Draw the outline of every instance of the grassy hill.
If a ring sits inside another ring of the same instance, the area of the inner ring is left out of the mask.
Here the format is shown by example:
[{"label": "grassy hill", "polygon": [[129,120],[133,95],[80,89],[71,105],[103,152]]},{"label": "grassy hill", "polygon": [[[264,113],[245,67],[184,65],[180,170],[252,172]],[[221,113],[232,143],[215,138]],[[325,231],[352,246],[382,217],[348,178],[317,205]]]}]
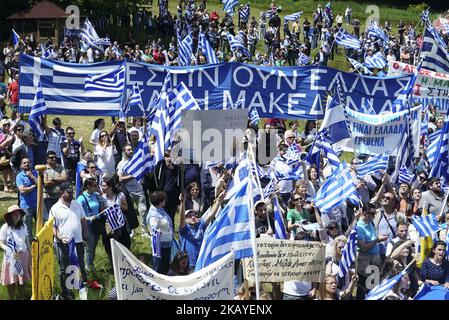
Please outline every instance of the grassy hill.
[{"label": "grassy hill", "polygon": [[[113,275],[108,266],[108,260],[100,240],[97,250],[96,260],[97,272],[93,277],[104,286],[104,290],[95,291],[89,289],[89,299],[106,299],[108,290],[114,286],[114,280]],[[380,15],[381,25],[387,19],[391,21],[393,27],[393,31],[397,34],[397,25],[400,19],[403,19],[406,24],[411,23],[415,25],[419,22],[421,11],[422,6],[416,9],[410,8],[407,10],[384,6],[380,8]],[[101,117],[85,117],[61,116],[63,127],[72,126],[75,130],[77,139],[83,136],[87,147],[92,150],[92,146],[87,142],[93,129],[93,124],[94,120]],[[304,11],[303,17],[308,17],[311,22],[312,13],[320,3],[324,6],[327,2],[315,1],[276,1],[277,5],[282,7],[281,16],[293,13],[299,11]],[[352,6],[353,17],[359,19],[362,24],[362,30],[364,30],[366,20],[371,13],[366,13],[368,3],[349,1],[334,1],[333,6],[334,16],[344,13],[347,5]],[[136,256],[143,258],[145,262],[150,263],[150,240],[140,237],[133,238],[132,251]],[[267,11],[271,2],[272,1],[262,0],[251,1],[251,16],[255,16],[257,20],[261,11]],[[350,66],[343,54],[343,50],[339,50],[339,54],[336,55],[334,61],[329,61],[329,66],[344,70],[348,70]],[[0,213],[5,212],[8,206],[17,202],[17,197],[13,194],[7,194],[0,192]],[[221,17],[223,16],[222,5],[218,0],[207,1],[207,8],[209,12],[215,9]],[[0,286],[0,300],[7,300],[8,296],[6,288]],[[176,1],[172,0],[169,3],[169,10],[172,14],[176,12]],[[111,122],[108,117],[106,120],[106,129],[110,128]],[[28,284],[27,296],[31,297],[31,286]],[[58,284],[58,267],[56,267],[55,273]],[[49,124],[54,117],[55,116],[49,116]],[[2,215],[0,215],[0,223],[3,224]],[[431,17],[433,20],[436,16],[435,12]],[[258,49],[263,50],[260,42]],[[3,256],[3,252],[0,252],[0,260]],[[352,32],[352,27],[347,28]],[[157,5],[153,5],[156,11]],[[178,225],[178,221],[175,221],[175,225]]]}]

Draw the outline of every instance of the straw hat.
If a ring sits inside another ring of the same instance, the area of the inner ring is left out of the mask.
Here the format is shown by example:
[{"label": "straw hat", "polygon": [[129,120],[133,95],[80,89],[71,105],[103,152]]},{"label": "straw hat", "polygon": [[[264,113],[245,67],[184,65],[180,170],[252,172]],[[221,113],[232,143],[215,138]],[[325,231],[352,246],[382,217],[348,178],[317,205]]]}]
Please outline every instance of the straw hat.
[{"label": "straw hat", "polygon": [[23,216],[27,213],[17,205],[10,205],[12,206],[8,207],[8,211],[7,212],[3,214],[3,219],[5,219],[7,215],[18,211],[22,213],[20,214]]}]

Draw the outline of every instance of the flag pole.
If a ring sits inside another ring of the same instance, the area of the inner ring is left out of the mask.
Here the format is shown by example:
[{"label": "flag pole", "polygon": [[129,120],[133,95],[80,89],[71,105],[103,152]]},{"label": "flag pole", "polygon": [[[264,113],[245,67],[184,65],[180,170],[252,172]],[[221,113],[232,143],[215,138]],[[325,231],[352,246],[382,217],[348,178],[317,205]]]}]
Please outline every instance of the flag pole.
[{"label": "flag pole", "polygon": [[249,177],[249,193],[248,197],[249,215],[250,231],[251,233],[253,257],[254,269],[254,276],[256,291],[256,300],[260,300],[260,293],[258,273],[257,251],[256,236],[255,224],[254,209],[253,188],[252,190],[253,178],[253,174],[251,168],[248,168],[250,176]]},{"label": "flag pole", "polygon": [[440,215],[439,216],[441,217],[446,207],[449,194],[449,189],[447,193],[446,193],[442,208],[440,212]]}]

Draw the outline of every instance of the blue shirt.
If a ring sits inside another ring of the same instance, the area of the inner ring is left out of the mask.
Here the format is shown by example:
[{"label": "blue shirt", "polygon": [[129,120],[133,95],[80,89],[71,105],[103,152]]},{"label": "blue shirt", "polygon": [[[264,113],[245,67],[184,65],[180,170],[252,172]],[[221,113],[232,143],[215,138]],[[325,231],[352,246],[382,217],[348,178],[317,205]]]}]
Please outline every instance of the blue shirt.
[{"label": "blue shirt", "polygon": [[179,229],[182,250],[187,251],[189,258],[189,267],[194,268],[196,264],[201,246],[204,237],[204,233],[207,226],[202,218],[197,224],[193,225],[186,223],[184,227]]},{"label": "blue shirt", "polygon": [[[36,208],[37,206],[37,189],[35,189],[27,194],[19,192],[19,200],[20,208]],[[18,174],[16,178],[16,185],[19,189],[20,186],[29,187],[35,184],[34,180],[30,179],[25,173],[22,169]],[[34,170],[32,170],[33,176],[34,174],[37,178],[37,172]]]},{"label": "blue shirt", "polygon": [[[369,223],[368,226],[364,221],[360,220],[357,223],[357,234],[358,240],[362,240],[366,243],[371,242],[377,239],[377,234],[376,229],[373,223]],[[380,254],[380,249],[378,244],[376,244],[376,245],[366,252],[367,253],[371,255],[376,255]],[[360,247],[359,250],[360,252]]]},{"label": "blue shirt", "polygon": [[90,194],[86,191],[85,191],[77,198],[77,202],[81,204],[87,217],[93,216],[99,214],[100,206],[100,198],[98,194],[96,193]]}]

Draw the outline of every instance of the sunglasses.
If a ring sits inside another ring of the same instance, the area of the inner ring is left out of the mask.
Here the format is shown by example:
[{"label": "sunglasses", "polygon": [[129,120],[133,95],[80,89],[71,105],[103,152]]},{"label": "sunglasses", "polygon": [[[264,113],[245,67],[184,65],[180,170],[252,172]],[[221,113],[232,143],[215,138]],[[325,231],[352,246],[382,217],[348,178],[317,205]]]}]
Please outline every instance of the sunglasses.
[{"label": "sunglasses", "polygon": [[102,134],[102,135],[99,136],[101,137],[107,137],[107,135],[106,134]]},{"label": "sunglasses", "polygon": [[295,202],[300,201],[304,201],[304,199],[302,198],[294,198],[293,201]]},{"label": "sunglasses", "polygon": [[383,196],[382,199],[391,200],[392,200],[392,198],[387,196]]},{"label": "sunglasses", "polygon": [[94,166],[90,166],[89,169],[96,169],[96,167]]},{"label": "sunglasses", "polygon": [[67,132],[67,135],[74,135],[76,133],[74,132]]},{"label": "sunglasses", "polygon": [[54,156],[50,156],[52,157],[48,157],[48,159],[54,160],[57,158]]},{"label": "sunglasses", "polygon": [[334,226],[330,226],[332,227],[327,227],[328,230],[333,230],[338,229]]}]

